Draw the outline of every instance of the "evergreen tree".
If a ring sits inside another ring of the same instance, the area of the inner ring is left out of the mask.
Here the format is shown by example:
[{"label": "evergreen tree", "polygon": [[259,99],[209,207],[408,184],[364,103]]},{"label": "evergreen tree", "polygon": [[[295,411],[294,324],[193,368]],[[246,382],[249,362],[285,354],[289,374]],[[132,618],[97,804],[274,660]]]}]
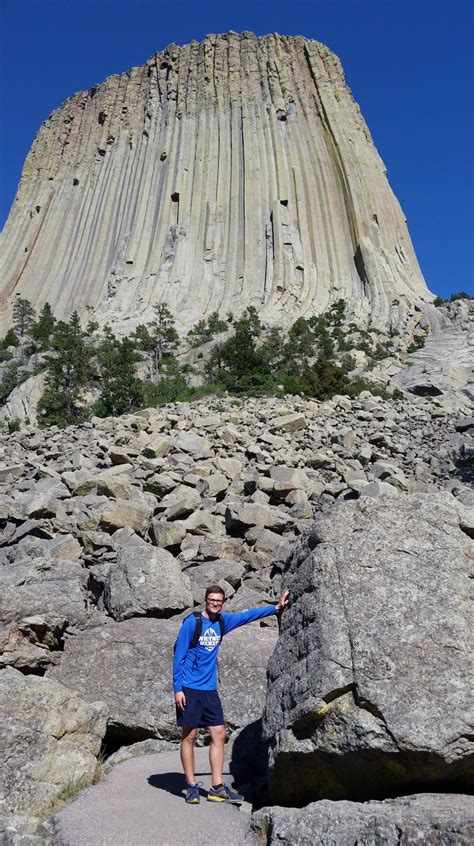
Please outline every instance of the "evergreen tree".
[{"label": "evergreen tree", "polygon": [[342,394],[346,393],[349,387],[350,383],[345,369],[337,364],[322,353],[320,353],[313,367],[305,364],[301,373],[300,382],[301,390],[308,396],[314,397],[318,399],[325,399],[330,398],[336,394]]},{"label": "evergreen tree", "polygon": [[12,328],[9,328],[6,334],[0,343],[1,348],[5,350],[11,346],[18,347],[19,343],[19,339]]},{"label": "evergreen tree", "polygon": [[82,392],[89,381],[90,373],[90,352],[85,345],[84,336],[81,330],[77,314],[75,311],[68,323],[59,320],[56,324],[51,339],[52,354],[48,357],[48,370],[46,378],[46,389],[38,404],[39,420],[43,426],[54,425],[65,426],[83,421],[86,416],[86,410],[81,402]]},{"label": "evergreen tree", "polygon": [[287,368],[289,374],[293,376],[300,372],[303,365],[314,353],[315,341],[315,336],[307,320],[301,317],[296,320],[289,330],[287,342],[283,348],[283,353]]},{"label": "evergreen tree", "polygon": [[151,325],[149,333],[153,341],[153,347],[151,354],[153,368],[152,378],[156,378],[157,374],[162,368],[164,361],[172,359],[179,342],[179,337],[175,327],[175,320],[167,305],[163,303],[154,306],[155,319]]},{"label": "evergreen tree", "polygon": [[28,332],[30,336],[36,344],[39,350],[44,350],[49,348],[50,339],[56,323],[56,319],[53,314],[50,304],[46,302],[41,311],[37,321],[30,325]]},{"label": "evergreen tree", "polygon": [[5,366],[2,373],[2,377],[0,383],[0,405],[5,404],[10,394],[13,390],[21,381],[19,374],[18,363],[16,362],[12,362]]},{"label": "evergreen tree", "polygon": [[36,314],[31,302],[17,294],[14,301],[12,314],[13,324],[18,334],[22,337],[34,321]]},{"label": "evergreen tree", "polygon": [[115,416],[133,411],[143,404],[143,383],[136,377],[135,365],[139,358],[132,340],[128,338],[119,340],[109,333],[97,350],[97,357],[101,372],[102,385],[100,398],[94,405],[94,412],[100,416],[113,415]]}]

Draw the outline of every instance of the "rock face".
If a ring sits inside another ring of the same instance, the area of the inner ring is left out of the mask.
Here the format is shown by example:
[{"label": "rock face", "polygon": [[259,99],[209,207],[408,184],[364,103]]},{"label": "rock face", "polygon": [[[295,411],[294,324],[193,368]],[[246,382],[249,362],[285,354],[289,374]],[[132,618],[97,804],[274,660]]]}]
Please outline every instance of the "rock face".
[{"label": "rock face", "polygon": [[300,805],[317,798],[346,799],[378,798],[427,788],[466,792],[473,788],[472,639],[469,606],[469,586],[473,549],[466,509],[450,495],[419,495],[362,500],[337,504],[327,515],[318,516],[313,531],[301,541],[290,558],[286,579],[292,598],[292,607],[282,620],[282,634],[269,666],[269,684],[263,729],[270,744],[270,784],[277,803]]},{"label": "rock face", "polygon": [[470,301],[460,300],[443,306],[440,310],[445,323],[428,336],[425,345],[411,356],[410,366],[402,369],[392,381],[392,385],[416,395],[437,397],[441,405],[449,410],[463,408],[472,410],[474,399],[474,310]]},{"label": "rock face", "polygon": [[189,327],[210,308],[237,313],[253,303],[267,322],[285,324],[302,314],[318,312],[342,296],[359,317],[371,316],[374,327],[400,321],[415,303],[431,301],[413,250],[402,212],[387,182],[385,169],[345,80],[338,58],[322,44],[300,37],[240,35],[232,32],[182,46],[173,44],[144,64],[71,97],[44,122],[27,158],[18,194],[0,243],[1,303],[10,305],[18,291],[39,309],[47,299],[58,316],[68,316],[74,308],[85,318],[92,307],[95,319],[128,329],[150,317],[151,305],[166,300],[183,327]]},{"label": "rock face", "polygon": [[262,809],[253,816],[252,825],[267,846],[334,846],[371,846],[381,844],[385,846],[398,846],[402,844],[431,844],[435,846],[468,846],[474,839],[474,812],[471,798],[463,795],[448,795],[420,794],[381,802],[373,801],[361,804],[344,801],[334,802],[326,800],[310,804],[302,810],[275,807]]},{"label": "rock face", "polygon": [[82,782],[91,783],[95,773],[99,751],[106,724],[101,703],[88,704],[55,680],[26,676],[10,668],[2,672],[1,699],[2,724],[1,735],[2,763],[2,785],[0,791],[0,813],[10,812],[42,814],[65,787]]}]

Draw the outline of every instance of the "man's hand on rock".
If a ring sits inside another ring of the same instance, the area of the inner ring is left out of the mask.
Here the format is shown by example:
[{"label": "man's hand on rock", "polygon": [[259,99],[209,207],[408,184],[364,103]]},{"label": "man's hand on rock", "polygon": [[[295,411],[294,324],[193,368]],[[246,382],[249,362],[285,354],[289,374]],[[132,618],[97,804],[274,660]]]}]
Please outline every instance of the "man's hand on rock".
[{"label": "man's hand on rock", "polygon": [[289,602],[289,592],[287,589],[282,595],[279,601],[276,606],[276,613],[279,614],[285,609]]},{"label": "man's hand on rock", "polygon": [[178,708],[183,712],[186,706],[186,700],[185,695],[183,691],[180,691],[175,693],[175,702]]}]

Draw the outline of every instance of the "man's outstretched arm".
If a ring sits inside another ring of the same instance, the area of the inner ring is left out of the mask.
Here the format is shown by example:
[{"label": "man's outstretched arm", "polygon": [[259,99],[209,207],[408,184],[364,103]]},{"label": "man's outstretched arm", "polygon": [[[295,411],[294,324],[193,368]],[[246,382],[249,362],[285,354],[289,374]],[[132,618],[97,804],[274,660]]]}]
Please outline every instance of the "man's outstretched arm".
[{"label": "man's outstretched arm", "polygon": [[240,612],[232,613],[224,612],[222,616],[224,620],[225,630],[225,634],[247,623],[259,620],[276,614],[280,614],[286,607],[288,603],[288,596],[289,592],[285,591],[277,604],[272,604],[258,608],[250,609]]}]

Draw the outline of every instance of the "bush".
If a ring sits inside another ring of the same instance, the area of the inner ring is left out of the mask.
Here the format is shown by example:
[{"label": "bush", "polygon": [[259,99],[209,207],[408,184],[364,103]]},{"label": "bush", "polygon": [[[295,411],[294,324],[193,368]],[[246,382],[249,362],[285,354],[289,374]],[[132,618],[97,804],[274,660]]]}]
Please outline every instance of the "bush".
[{"label": "bush", "polygon": [[19,418],[11,418],[7,423],[8,430],[9,434],[11,434],[20,430],[21,424]]}]

